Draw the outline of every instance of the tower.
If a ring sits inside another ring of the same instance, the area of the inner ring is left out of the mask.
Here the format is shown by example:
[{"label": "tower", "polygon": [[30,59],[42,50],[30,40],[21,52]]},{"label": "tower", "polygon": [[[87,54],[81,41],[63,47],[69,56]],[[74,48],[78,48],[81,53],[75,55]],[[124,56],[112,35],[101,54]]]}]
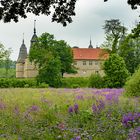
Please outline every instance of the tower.
[{"label": "tower", "polygon": [[90,44],[88,48],[93,48],[91,40],[91,37],[90,39]]},{"label": "tower", "polygon": [[[25,61],[24,70],[24,77],[26,78],[30,78],[35,77],[39,74],[38,73],[37,69],[34,63],[32,62],[30,62],[29,57],[28,55]],[[38,37],[37,38],[36,31],[36,20],[34,20],[34,30],[33,35],[30,42],[31,42],[30,47],[31,50],[31,48],[34,42],[35,43],[36,42]],[[30,53],[30,49],[29,51]]]},{"label": "tower", "polygon": [[32,44],[36,42],[38,37],[37,38],[36,31],[36,20],[34,20],[34,32],[30,42],[31,42],[30,48],[32,45]]},{"label": "tower", "polygon": [[23,39],[22,44],[20,48],[19,54],[16,65],[16,77],[19,78],[23,78],[24,76],[24,68],[25,60],[27,57],[27,49],[24,43],[24,36],[23,34]]}]

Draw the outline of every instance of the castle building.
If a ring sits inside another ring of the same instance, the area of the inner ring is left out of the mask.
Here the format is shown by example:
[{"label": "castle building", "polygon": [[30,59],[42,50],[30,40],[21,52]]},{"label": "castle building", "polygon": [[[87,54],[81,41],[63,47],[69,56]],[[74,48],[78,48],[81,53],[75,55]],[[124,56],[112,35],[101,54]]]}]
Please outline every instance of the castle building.
[{"label": "castle building", "polygon": [[[106,54],[102,55],[103,49],[98,48],[100,47],[93,48],[92,43],[90,38],[90,43],[88,47],[89,48],[82,48],[74,47],[72,48],[74,60],[74,65],[77,69],[77,73],[75,74],[64,74],[64,77],[85,77],[89,76],[93,73],[97,73],[103,75],[104,73],[102,69],[102,64],[104,61],[108,56],[108,54]],[[34,64],[29,61],[29,58],[27,53],[27,49],[24,43],[24,39],[23,38],[22,44],[20,48],[19,54],[16,65],[16,77],[19,78],[32,78],[37,76],[38,75],[38,71]],[[31,39],[30,44],[30,49],[32,45],[36,40],[37,38],[35,24],[34,25],[34,33]]]},{"label": "castle building", "polygon": [[[24,38],[22,44],[20,48],[19,54],[16,65],[16,78],[31,78],[36,77],[38,73],[37,69],[34,64],[29,61],[29,58],[27,53],[27,49],[24,43]],[[30,49],[32,45],[37,39],[35,24],[35,21],[34,23],[34,33],[31,39],[30,44]]]},{"label": "castle building", "polygon": [[77,69],[77,73],[75,74],[66,74],[63,76],[68,77],[87,77],[91,75],[91,74],[95,74],[95,73],[97,74],[104,75],[104,72],[102,68],[104,60],[108,58],[108,54],[103,51],[104,50],[98,47],[94,48],[93,47],[90,39],[90,44],[88,48],[78,48],[76,47],[72,48],[73,52],[74,61],[74,65]]}]

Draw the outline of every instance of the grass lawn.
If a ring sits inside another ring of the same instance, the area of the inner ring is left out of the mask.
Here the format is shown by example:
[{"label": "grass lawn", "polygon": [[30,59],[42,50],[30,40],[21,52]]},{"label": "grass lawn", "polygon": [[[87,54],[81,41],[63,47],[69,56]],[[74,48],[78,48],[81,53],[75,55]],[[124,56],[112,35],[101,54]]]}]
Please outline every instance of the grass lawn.
[{"label": "grass lawn", "polygon": [[127,98],[123,96],[123,89],[95,89],[89,88],[65,89],[56,89],[50,88],[42,89],[20,88],[14,89],[0,89],[0,140],[130,140],[134,139],[139,140],[140,138],[140,98]]}]

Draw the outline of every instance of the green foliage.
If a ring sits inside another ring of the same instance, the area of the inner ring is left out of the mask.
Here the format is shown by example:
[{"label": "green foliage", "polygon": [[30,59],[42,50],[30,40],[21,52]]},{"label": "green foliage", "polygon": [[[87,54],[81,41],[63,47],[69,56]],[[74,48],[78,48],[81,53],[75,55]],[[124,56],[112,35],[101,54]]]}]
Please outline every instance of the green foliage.
[{"label": "green foliage", "polygon": [[41,88],[48,88],[49,86],[49,85],[45,83],[41,83],[36,87]]},{"label": "green foliage", "polygon": [[134,37],[134,35],[130,34],[121,42],[119,52],[119,54],[122,58],[123,57],[124,60],[127,68],[130,73],[133,74],[137,68],[140,63],[140,37]]},{"label": "green foliage", "polygon": [[39,75],[37,76],[37,80],[40,82],[44,82],[46,83],[50,85],[48,86],[55,87],[59,87],[61,84],[61,72],[60,74],[61,64],[60,59],[56,58],[58,57],[54,58],[53,56],[47,59],[47,64],[44,63],[44,67],[43,65],[39,70]]},{"label": "green foliage", "polygon": [[102,78],[99,74],[92,74],[89,78],[89,87],[96,88],[102,88],[104,87],[103,83],[104,84],[103,80],[103,76]]},{"label": "green foliage", "polygon": [[73,65],[72,67],[73,60],[73,56],[72,51],[70,47],[66,42],[62,40],[60,41],[54,40],[54,36],[49,34],[50,33],[43,33],[40,38],[38,38],[37,42],[35,42],[31,48],[29,56],[30,60],[31,61],[32,61],[38,66],[39,74],[37,78],[39,82],[45,82],[51,86],[55,87],[59,87],[61,83],[61,77],[63,77],[63,74],[67,72],[68,73],[72,73],[74,69]]},{"label": "green foliage", "polygon": [[111,54],[108,60],[105,61],[104,65],[105,79],[107,86],[112,88],[115,87],[115,88],[117,87],[121,87],[125,84],[126,80],[129,75],[129,73],[127,69],[126,68],[125,62],[124,62],[123,58],[116,54]]},{"label": "green foliage", "polygon": [[8,71],[7,75],[6,76],[6,72],[5,68],[0,68],[0,78],[15,78],[16,76],[16,69],[14,68],[10,68]]},{"label": "green foliage", "polygon": [[109,20],[105,20],[105,26],[104,24],[103,28],[105,31],[106,37],[106,41],[100,46],[106,48],[110,51],[107,52],[113,53],[117,53],[118,49],[118,45],[119,41],[126,33],[127,29],[122,25],[121,26],[121,21],[120,23],[119,19],[113,19]]},{"label": "green foliage", "polygon": [[5,55],[5,49],[3,45],[3,44],[0,43],[0,61],[3,60],[3,59]]},{"label": "green foliage", "polygon": [[16,79],[12,78],[8,79],[7,78],[3,78],[1,79],[0,80],[0,88],[13,88],[11,87],[16,88],[25,88],[23,87],[27,88],[32,87],[37,87],[37,81],[34,79],[18,79],[14,78]]},{"label": "green foliage", "polygon": [[18,22],[19,17],[22,18],[27,18],[27,13],[31,13],[38,16],[41,14],[43,14],[47,16],[50,15],[52,16],[52,22],[57,21],[55,22],[63,24],[63,26],[66,26],[67,24],[72,22],[72,16],[75,16],[75,10],[76,0],[62,1],[46,1],[38,0],[34,1],[30,0],[17,1],[11,0],[7,0],[9,1],[0,1],[1,8],[0,11],[0,20],[4,20],[4,22],[9,22],[12,20],[16,22]]},{"label": "green foliage", "polygon": [[77,88],[88,87],[88,83],[89,79],[86,77],[65,77],[67,78],[63,78],[62,81],[61,87],[66,88]]},{"label": "green foliage", "polygon": [[125,95],[128,96],[140,96],[140,66],[139,69],[136,71],[135,72],[128,80],[125,85]]},{"label": "green foliage", "polygon": [[61,69],[62,77],[64,73],[73,73],[72,70],[73,72],[74,68],[72,64],[73,62],[73,53],[71,48],[65,41],[61,40],[59,41],[57,41],[55,46],[52,48],[52,52],[53,52],[55,56],[59,56],[60,57],[61,65]]}]

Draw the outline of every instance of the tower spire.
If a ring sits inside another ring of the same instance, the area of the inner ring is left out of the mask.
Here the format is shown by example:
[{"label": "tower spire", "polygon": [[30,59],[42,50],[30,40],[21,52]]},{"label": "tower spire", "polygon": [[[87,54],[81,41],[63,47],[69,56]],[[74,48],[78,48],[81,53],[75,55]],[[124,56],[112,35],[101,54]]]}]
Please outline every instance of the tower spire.
[{"label": "tower spire", "polygon": [[90,45],[92,45],[91,36],[90,37]]},{"label": "tower spire", "polygon": [[34,20],[34,34],[36,34],[36,20]]},{"label": "tower spire", "polygon": [[23,34],[23,45],[24,43],[24,32]]},{"label": "tower spire", "polygon": [[93,48],[91,39],[91,35],[90,37],[90,43],[89,48]]}]

